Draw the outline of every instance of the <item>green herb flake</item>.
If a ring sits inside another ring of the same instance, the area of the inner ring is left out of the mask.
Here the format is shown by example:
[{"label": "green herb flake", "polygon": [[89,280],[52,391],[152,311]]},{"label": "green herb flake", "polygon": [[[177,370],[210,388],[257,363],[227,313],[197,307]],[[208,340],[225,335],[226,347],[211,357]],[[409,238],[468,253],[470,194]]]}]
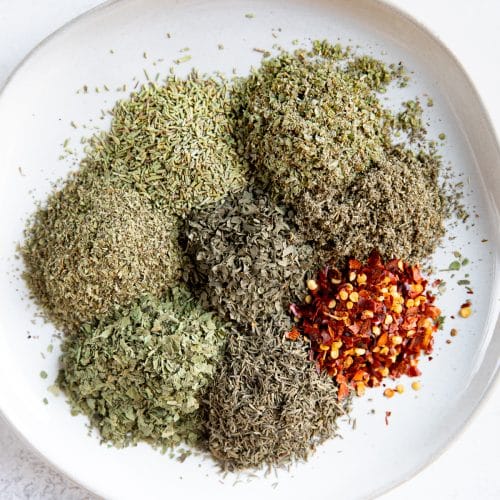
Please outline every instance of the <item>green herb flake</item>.
[{"label": "green herb flake", "polygon": [[174,60],[174,63],[178,65],[189,61],[193,58],[192,57],[191,55],[186,55],[182,57]]},{"label": "green herb flake", "polygon": [[39,374],[42,379],[47,379],[48,375],[47,372],[43,371],[41,371],[40,374]]}]

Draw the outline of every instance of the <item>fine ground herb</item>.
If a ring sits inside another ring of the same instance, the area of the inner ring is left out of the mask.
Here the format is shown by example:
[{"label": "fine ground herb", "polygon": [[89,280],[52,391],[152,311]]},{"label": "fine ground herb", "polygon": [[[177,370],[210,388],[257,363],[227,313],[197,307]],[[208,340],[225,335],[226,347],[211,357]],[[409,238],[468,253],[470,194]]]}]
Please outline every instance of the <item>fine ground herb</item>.
[{"label": "fine ground herb", "polygon": [[87,323],[76,333],[65,337],[62,344],[61,369],[57,383],[68,397],[74,414],[82,413],[88,417],[92,425],[99,430],[103,440],[119,447],[143,441],[163,448],[178,445],[182,440],[194,445],[198,439],[201,424],[198,411],[200,399],[214,375],[216,365],[222,354],[225,338],[225,327],[211,313],[207,313],[195,303],[186,289],[174,288],[164,301],[145,295],[130,307],[120,308],[109,317],[93,325]]},{"label": "fine ground herb", "polygon": [[347,403],[339,403],[337,399],[337,386],[327,377],[318,374],[312,362],[308,361],[307,344],[300,342],[286,342],[280,336],[281,331],[270,324],[254,333],[230,333],[222,365],[216,375],[204,406],[208,449],[224,470],[236,470],[267,465],[284,465],[293,460],[306,459],[319,443],[337,434],[337,417],[345,414]]},{"label": "fine ground herb", "polygon": [[[444,221],[447,211],[438,178],[441,160],[434,152],[430,141],[425,143],[421,104],[416,100],[402,103],[402,112],[393,112],[383,106],[379,96],[391,82],[405,84],[406,80],[402,66],[387,67],[384,63],[368,57],[354,57],[349,50],[323,42],[314,42],[312,51],[298,50],[293,53],[284,52],[267,60],[247,78],[240,80],[235,93],[235,115],[238,123],[239,151],[246,156],[260,182],[270,190],[274,198],[282,200],[294,209],[297,222],[305,239],[325,247],[326,254],[335,259],[348,255],[365,259],[374,247],[386,258],[397,257],[413,261],[429,256],[436,247],[444,233]],[[395,138],[402,131],[412,147],[396,142]]]},{"label": "fine ground herb", "polygon": [[224,81],[211,78],[203,79],[193,73],[185,81],[171,75],[162,86],[151,84],[132,94],[129,99],[118,102],[113,111],[113,118],[110,131],[93,138],[87,157],[82,163],[83,171],[108,175],[120,186],[133,188],[160,208],[181,216],[186,214],[192,207],[201,206],[220,199],[228,192],[236,191],[245,185],[246,164],[237,153],[233,136],[234,124],[230,116],[231,106],[228,87]]},{"label": "fine ground herb", "polygon": [[26,239],[21,249],[26,267],[24,277],[35,299],[42,307],[47,317],[63,330],[68,330],[108,312],[115,307],[129,303],[145,292],[160,296],[180,278],[182,259],[177,242],[177,230],[171,218],[151,206],[147,200],[134,191],[115,188],[97,179],[93,184],[83,182],[78,174],[68,180],[62,189],[52,194],[45,205],[36,212],[26,232]]},{"label": "fine ground herb", "polygon": [[283,206],[275,205],[265,193],[257,188],[234,195],[230,194],[223,202],[192,212],[184,227],[185,245],[195,271],[192,281],[197,288],[203,306],[216,310],[222,316],[251,328],[258,324],[263,326],[273,318],[287,319],[283,312],[288,310],[289,302],[302,298],[306,272],[315,270],[313,249],[298,238],[290,211]]},{"label": "fine ground herb", "polygon": [[401,147],[395,147],[388,158],[370,169],[346,190],[335,197],[330,197],[328,192],[315,197],[306,192],[298,204],[299,223],[303,229],[316,237],[316,241],[327,246],[333,257],[340,258],[349,256],[362,259],[366,258],[374,248],[387,258],[397,257],[414,262],[428,256],[433,252],[444,233],[445,205],[438,183],[439,162],[436,158],[422,152],[418,155]]}]

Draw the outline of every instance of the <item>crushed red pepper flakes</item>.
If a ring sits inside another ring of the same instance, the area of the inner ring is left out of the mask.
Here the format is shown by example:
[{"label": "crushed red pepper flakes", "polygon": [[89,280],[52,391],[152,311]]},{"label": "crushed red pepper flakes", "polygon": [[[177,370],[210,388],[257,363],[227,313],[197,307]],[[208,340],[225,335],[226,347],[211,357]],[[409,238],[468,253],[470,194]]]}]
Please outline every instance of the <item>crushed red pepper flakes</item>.
[{"label": "crushed red pepper flakes", "polygon": [[392,412],[390,411],[386,411],[385,414],[385,423],[387,427],[389,424],[389,417],[391,416]]},{"label": "crushed red pepper flakes", "polygon": [[435,297],[425,289],[428,283],[422,276],[418,265],[411,265],[396,258],[384,263],[378,253],[373,252],[365,265],[354,259],[349,260],[348,268],[343,272],[328,265],[320,270],[315,280],[309,280],[307,286],[310,299],[301,304],[291,304],[290,309],[296,323],[285,337],[295,341],[301,334],[309,338],[311,345],[311,359],[315,360],[318,371],[325,370],[339,383],[338,398],[343,400],[353,389],[360,397],[367,387],[377,387],[385,377],[395,378],[405,375],[413,377],[419,376],[418,361],[422,353],[430,354],[433,348],[434,334],[441,311],[434,305]]}]

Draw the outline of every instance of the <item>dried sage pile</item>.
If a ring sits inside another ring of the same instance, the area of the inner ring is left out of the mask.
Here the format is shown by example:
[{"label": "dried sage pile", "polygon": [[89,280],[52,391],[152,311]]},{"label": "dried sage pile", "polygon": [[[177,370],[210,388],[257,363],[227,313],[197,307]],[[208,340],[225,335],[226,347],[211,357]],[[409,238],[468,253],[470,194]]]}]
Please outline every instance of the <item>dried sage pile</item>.
[{"label": "dried sage pile", "polygon": [[186,240],[186,250],[191,259],[195,271],[193,279],[203,305],[216,311],[222,316],[253,329],[257,323],[262,326],[272,320],[279,321],[281,328],[286,328],[289,322],[285,312],[293,298],[302,298],[303,284],[308,270],[314,269],[314,257],[312,247],[304,242],[297,236],[291,213],[283,206],[275,205],[265,193],[257,188],[246,190],[241,193],[228,195],[224,201],[214,206],[208,206],[193,212],[187,220],[183,233]]},{"label": "dried sage pile", "polygon": [[198,410],[200,400],[212,378],[225,340],[225,327],[214,315],[205,311],[195,303],[185,288],[173,288],[163,301],[150,296],[144,296],[131,306],[118,309],[113,314],[95,324],[86,324],[77,332],[65,338],[62,345],[61,369],[58,382],[69,398],[73,412],[86,414],[93,426],[99,430],[103,440],[119,447],[145,441],[155,446],[168,447],[178,445],[182,440],[192,444],[197,442],[201,427]]},{"label": "dried sage pile", "polygon": [[24,277],[35,299],[42,307],[46,315],[59,327],[67,331],[110,311],[115,307],[129,303],[145,292],[160,296],[179,279],[183,258],[178,249],[176,226],[172,220],[156,209],[135,191],[117,188],[99,180],[92,183],[83,180],[78,175],[69,180],[62,189],[52,194],[44,207],[37,211],[27,230],[26,240],[21,250],[26,267]]},{"label": "dried sage pile", "polygon": [[113,111],[113,118],[110,131],[94,138],[87,156],[82,165],[85,173],[107,175],[119,186],[133,188],[157,207],[176,215],[183,216],[193,207],[201,206],[221,198],[228,192],[236,191],[245,185],[246,164],[234,147],[234,123],[230,116],[231,104],[228,88],[226,82],[210,78],[200,78],[194,73],[184,80],[171,76],[161,87],[154,84],[145,86],[138,92],[131,95],[129,99],[118,102]]},{"label": "dried sage pile", "polygon": [[261,466],[265,464],[282,465],[294,460],[305,460],[321,442],[337,434],[337,418],[346,413],[348,402],[339,403],[337,399],[337,387],[331,378],[317,373],[313,363],[308,360],[307,346],[299,342],[290,343],[282,340],[279,335],[279,329],[271,323],[261,327],[254,333],[233,334],[229,336],[227,349],[220,369],[216,375],[206,403],[206,428],[209,450],[225,470],[235,470]]},{"label": "dried sage pile", "polygon": [[421,143],[430,151],[419,153],[396,143],[394,137],[403,131],[406,138],[423,140],[421,107],[415,103],[403,103],[403,112],[394,113],[384,107],[379,94],[385,91],[390,83],[405,85],[406,81],[400,67],[389,68],[383,63],[368,57],[355,57],[340,47],[316,41],[310,51],[285,52],[267,60],[238,86],[235,113],[238,121],[239,149],[251,164],[257,177],[278,198],[289,204],[296,211],[296,220],[305,238],[328,247],[332,257],[340,258],[348,255],[360,258],[366,257],[375,246],[383,256],[417,260],[427,256],[435,249],[444,233],[445,206],[438,182],[440,161],[432,152],[429,144]]}]

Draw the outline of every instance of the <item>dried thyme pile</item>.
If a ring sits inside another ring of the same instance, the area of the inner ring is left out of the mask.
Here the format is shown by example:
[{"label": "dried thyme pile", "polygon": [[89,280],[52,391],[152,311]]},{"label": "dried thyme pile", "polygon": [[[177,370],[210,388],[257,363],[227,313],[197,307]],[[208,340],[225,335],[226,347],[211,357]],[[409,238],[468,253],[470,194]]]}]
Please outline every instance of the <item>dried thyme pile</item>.
[{"label": "dried thyme pile", "polygon": [[258,324],[264,326],[272,319],[281,321],[282,328],[286,328],[288,317],[282,313],[287,310],[290,302],[301,297],[307,270],[314,270],[314,260],[313,249],[297,237],[291,214],[285,207],[273,204],[268,195],[257,188],[236,194],[231,194],[221,203],[195,211],[189,217],[183,232],[186,240],[186,250],[191,259],[195,271],[193,280],[203,305],[216,311],[222,316],[251,328]]},{"label": "dried thyme pile", "polygon": [[[269,188],[274,197],[287,203],[296,211],[296,220],[305,238],[324,245],[334,259],[348,255],[365,258],[375,246],[383,256],[415,260],[428,256],[436,247],[444,232],[445,207],[438,183],[440,162],[423,139],[421,108],[417,101],[402,103],[404,109],[399,113],[392,113],[381,104],[380,95],[391,82],[406,85],[401,66],[390,68],[380,61],[367,57],[355,57],[340,47],[316,41],[310,51],[285,52],[267,60],[237,87],[235,112],[238,121],[239,150],[248,159],[261,183]],[[420,153],[396,144],[393,137],[402,131],[409,140],[419,139],[428,151]]]},{"label": "dried thyme pile", "polygon": [[233,334],[229,336],[227,349],[220,369],[216,375],[205,406],[208,449],[225,470],[236,470],[267,465],[284,465],[293,460],[302,460],[307,458],[321,442],[336,435],[338,417],[346,413],[347,403],[339,404],[337,397],[337,385],[329,378],[318,374],[312,362],[308,361],[307,346],[300,343],[282,342],[278,329],[272,323],[251,334]]},{"label": "dried thyme pile", "polygon": [[92,425],[98,429],[103,440],[119,447],[145,441],[155,446],[168,447],[177,445],[182,441],[192,444],[197,442],[201,427],[198,410],[199,402],[212,378],[225,341],[225,331],[221,322],[198,306],[185,288],[174,288],[163,301],[146,295],[129,307],[121,308],[95,325],[86,324],[76,333],[65,338],[62,345],[61,369],[58,382],[69,398],[74,414],[82,413],[88,416]]},{"label": "dried thyme pile", "polygon": [[35,299],[42,307],[46,316],[64,330],[77,328],[83,322],[88,322],[120,305],[126,305],[145,292],[160,296],[179,279],[183,258],[178,249],[177,230],[173,221],[158,210],[153,208],[147,200],[134,191],[116,188],[99,180],[92,183],[85,181],[78,175],[68,180],[62,189],[52,194],[44,207],[38,210],[27,229],[25,242],[21,249],[26,268],[24,277]]},{"label": "dried thyme pile", "polygon": [[221,198],[228,192],[236,191],[245,185],[246,164],[238,154],[234,145],[234,123],[230,117],[231,103],[226,82],[211,78],[203,79],[194,73],[184,80],[170,76],[162,86],[151,84],[132,94],[129,99],[118,102],[113,111],[113,118],[110,131],[94,138],[86,158],[82,164],[84,173],[107,175],[119,186],[133,188],[157,207],[176,215],[183,216],[193,207],[201,206]]}]

